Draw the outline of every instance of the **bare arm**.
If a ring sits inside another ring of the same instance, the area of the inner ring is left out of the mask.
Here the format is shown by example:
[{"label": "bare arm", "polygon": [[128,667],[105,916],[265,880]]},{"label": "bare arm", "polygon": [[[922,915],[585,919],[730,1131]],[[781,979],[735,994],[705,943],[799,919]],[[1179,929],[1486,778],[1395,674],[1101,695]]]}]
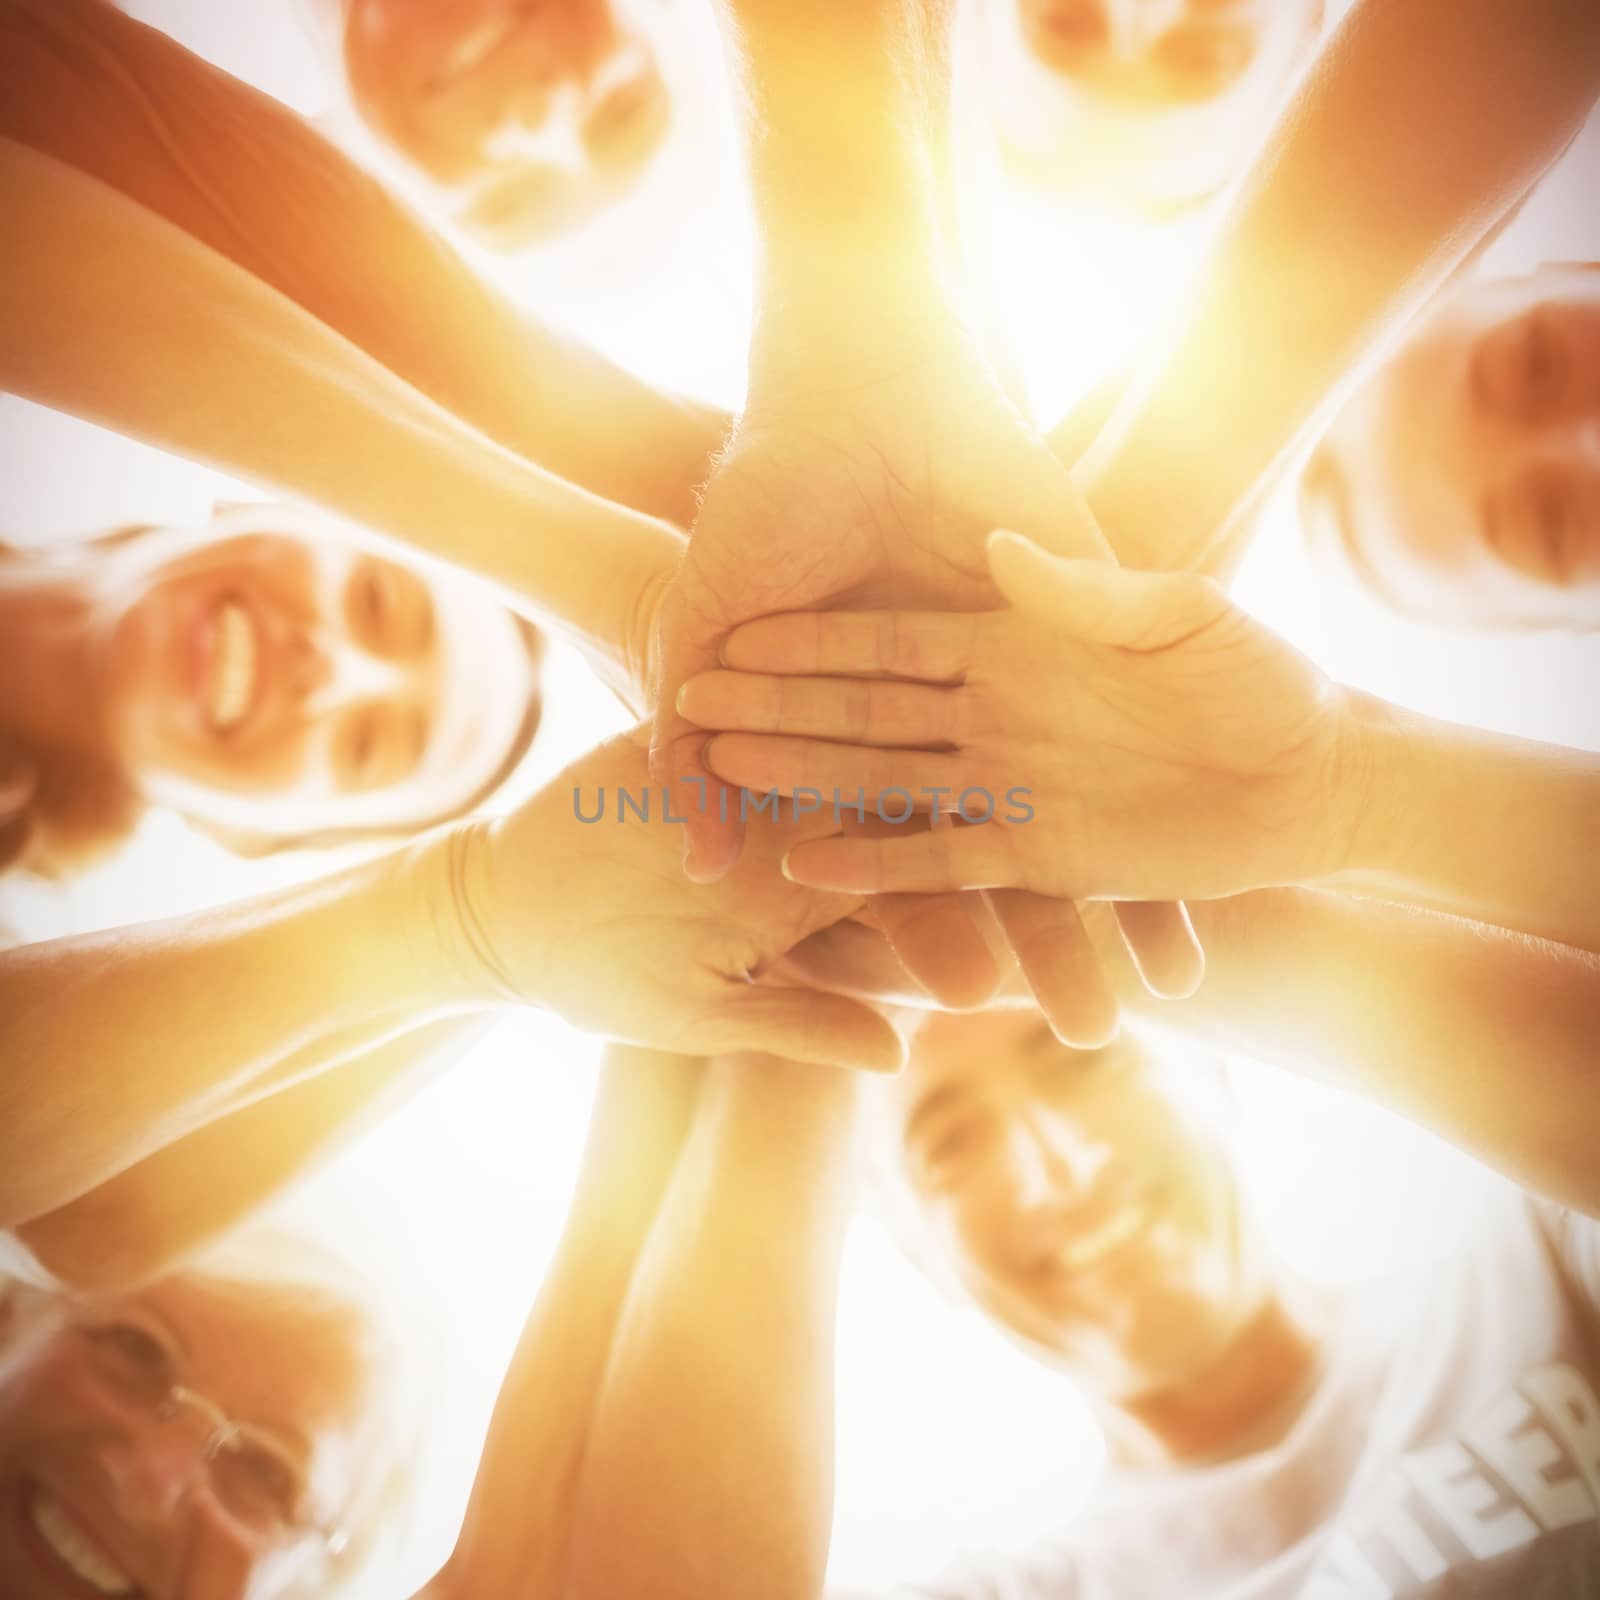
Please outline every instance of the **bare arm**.
[{"label": "bare arm", "polygon": [[423,1591],[427,1600],[493,1595],[505,1600],[559,1600],[564,1594],[580,1474],[619,1313],[689,1126],[702,1067],[698,1060],[612,1046],[600,1084],[581,1170],[562,1238],[501,1387],[462,1532],[448,1563]]},{"label": "bare arm", "polygon": [[632,1287],[616,1340],[584,1471],[573,1556],[572,1600],[689,1600],[756,1592],[772,1600],[811,1600],[822,1588],[831,1524],[833,1325],[839,1259],[852,1191],[852,1094],[847,1080],[783,1062],[719,1061]]},{"label": "bare arm", "polygon": [[1600,8],[1585,0],[1364,0],[1348,14],[1281,118],[1219,234],[1206,268],[1147,371],[1134,383],[1108,429],[1074,475],[1126,566],[1223,570],[1237,552],[1229,522],[1304,430],[1337,401],[1339,384],[1368,351],[1436,289],[1497,219],[1536,181],[1577,133],[1600,91]]},{"label": "bare arm", "polygon": [[282,1190],[331,1158],[458,1057],[481,1023],[452,1017],[372,1047],[194,1131],[64,1205],[22,1224],[16,1232],[54,1278],[75,1290],[98,1293],[122,1291],[170,1272],[186,1257],[226,1233]]},{"label": "bare arm", "polygon": [[[1260,1060],[1284,1064],[1384,1105],[1436,1132],[1537,1193],[1600,1216],[1600,1175],[1593,1158],[1600,1136],[1600,956],[1427,911],[1309,891],[1267,891],[1194,906],[1195,920],[1209,954],[1207,980],[1193,998],[1164,1004],[1151,1017]],[[1126,972],[1120,987],[1134,1005],[1136,981]]]},{"label": "bare arm", "polygon": [[1347,717],[1359,731],[1360,759],[1354,777],[1347,850],[1325,885],[1416,903],[1600,953],[1600,755],[1475,730],[1415,715],[1364,695],[1349,694]]},{"label": "bare arm", "polygon": [[123,195],[53,158],[0,138],[0,209],[8,219],[8,240],[0,267],[0,382],[17,393],[212,465],[378,530],[479,573],[599,658],[616,682],[642,677],[651,604],[676,567],[682,544],[669,525],[604,501],[503,450],[472,431],[274,290]]},{"label": "bare arm", "polygon": [[5,0],[0,5],[0,134],[73,165],[156,213],[299,305],[420,391],[506,447],[607,498],[686,524],[727,419],[713,409],[655,391],[576,342],[532,320],[477,276],[440,236],[348,157],[287,108],[99,0]]},{"label": "bare arm", "polygon": [[30,945],[0,954],[0,1056],[9,1064],[0,1084],[0,1226],[12,1227],[55,1211],[201,1129],[250,1105],[276,1084],[288,1059],[304,1072],[347,1056],[353,1037],[375,1044],[413,1024],[483,1000],[430,941],[438,912],[420,871],[395,871],[393,863],[416,859],[409,851],[318,883],[184,918]]},{"label": "bare arm", "polygon": [[576,816],[578,794],[646,789],[645,753],[636,735],[598,746],[506,816],[439,829],[401,850],[331,878],[193,915],[27,946],[0,955],[0,1228],[11,1227],[68,1203],[158,1150],[286,1085],[286,1070],[309,1073],[352,1050],[451,1013],[519,1003],[547,1008],[578,1027],[642,1045],[700,1055],[755,1048],[807,1060],[893,1071],[904,1055],[896,1034],[878,1013],[849,999],[750,980],[809,934],[858,909],[860,901],[797,889],[775,870],[784,840],[805,830],[757,823],[748,862],[719,885],[694,887],[675,870],[681,834],[663,819],[588,826]]}]

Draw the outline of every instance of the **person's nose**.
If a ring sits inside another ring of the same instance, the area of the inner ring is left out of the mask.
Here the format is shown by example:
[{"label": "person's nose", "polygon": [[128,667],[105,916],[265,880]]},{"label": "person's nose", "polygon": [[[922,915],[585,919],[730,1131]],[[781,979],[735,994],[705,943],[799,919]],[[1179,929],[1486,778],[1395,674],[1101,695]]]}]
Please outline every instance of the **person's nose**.
[{"label": "person's nose", "polygon": [[174,1526],[179,1510],[196,1480],[204,1475],[206,1440],[198,1428],[181,1422],[154,1421],[130,1428],[102,1446],[98,1457],[114,1512],[132,1527],[143,1530],[169,1530]]},{"label": "person's nose", "polygon": [[298,701],[307,701],[323,692],[334,678],[334,666],[328,643],[316,628],[305,624],[290,630],[285,647],[285,681],[291,697]]},{"label": "person's nose", "polygon": [[382,699],[403,691],[414,680],[415,666],[371,653],[348,640],[328,633],[312,636],[311,651],[304,668],[304,691],[300,699],[307,713],[314,715],[365,699]]},{"label": "person's nose", "polygon": [[1018,1247],[1025,1253],[1051,1250],[1058,1244],[1060,1230],[1090,1192],[1111,1154],[1108,1146],[1082,1129],[1069,1125],[1049,1126],[1032,1119],[1018,1122],[1011,1131],[1011,1161],[1014,1207],[1019,1226]]}]

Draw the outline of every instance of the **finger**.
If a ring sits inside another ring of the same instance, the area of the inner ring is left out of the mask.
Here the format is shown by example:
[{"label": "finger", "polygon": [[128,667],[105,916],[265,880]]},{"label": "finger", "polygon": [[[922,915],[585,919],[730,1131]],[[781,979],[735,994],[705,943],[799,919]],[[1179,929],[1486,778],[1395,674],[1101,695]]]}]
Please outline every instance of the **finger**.
[{"label": "finger", "polygon": [[708,1056],[752,1049],[801,1061],[887,1074],[897,1072],[904,1063],[904,1044],[889,1021],[867,1004],[842,995],[753,984],[734,987],[718,1005],[714,1014],[693,1030],[692,1048]]},{"label": "finger", "polygon": [[782,862],[785,875],[798,885],[850,894],[921,894],[1015,886],[1020,876],[1008,832],[991,824],[963,828],[943,827],[892,838],[831,837],[796,845]]},{"label": "finger", "polygon": [[1197,990],[1206,972],[1204,953],[1185,906],[1180,902],[1148,902],[1126,901],[1115,903],[1115,911],[1125,944],[1144,985],[1155,996],[1171,999],[1185,999]]},{"label": "finger", "polygon": [[678,693],[686,679],[716,667],[716,641],[695,635],[679,605],[664,615],[660,694],[652,730],[650,769],[652,780],[666,788],[676,811],[685,818],[685,873],[696,882],[713,882],[724,876],[737,861],[743,842],[743,826],[736,797],[705,766],[706,734],[681,715],[676,706]]},{"label": "finger", "polygon": [[971,1010],[983,1006],[994,996],[1000,980],[1000,969],[978,924],[987,914],[979,897],[962,894],[888,894],[875,903],[879,923],[905,969],[939,1005],[951,1010]]},{"label": "finger", "polygon": [[1159,649],[1178,642],[1219,616],[1228,603],[1223,591],[1207,579],[1188,573],[1145,573],[1122,568],[1111,562],[1061,558],[1013,532],[998,529],[988,539],[990,573],[1004,596],[1019,609],[1086,641],[1140,650]]},{"label": "finger", "polygon": [[721,732],[709,738],[703,757],[711,772],[726,783],[761,792],[775,790],[789,795],[805,788],[829,796],[836,792],[853,801],[861,790],[862,803],[891,821],[918,808],[930,809],[934,790],[953,796],[963,792],[963,765],[956,757],[920,751],[889,750],[772,735]]},{"label": "finger", "polygon": [[892,677],[935,683],[959,683],[971,666],[982,613],[837,611],[774,615],[741,625],[728,635],[721,648],[721,663],[730,669],[782,675]]},{"label": "finger", "polygon": [[1114,565],[1114,553],[1086,500],[1069,475],[1054,458],[1027,447],[1003,478],[1005,497],[1004,506],[996,506],[993,526],[1006,526],[1056,556],[1100,560]]},{"label": "finger", "polygon": [[908,971],[883,932],[848,918],[801,941],[768,969],[772,979],[902,1006],[926,1007],[932,998]]},{"label": "finger", "polygon": [[1102,1047],[1118,1034],[1119,1009],[1074,903],[1015,889],[990,890],[986,895],[1039,1005],[1059,1039],[1068,1046],[1085,1049]]},{"label": "finger", "polygon": [[788,735],[878,746],[911,746],[957,742],[962,716],[961,691],[905,683],[833,678],[785,677],[715,670],[690,679],[679,693],[678,710],[693,723],[712,729]]}]

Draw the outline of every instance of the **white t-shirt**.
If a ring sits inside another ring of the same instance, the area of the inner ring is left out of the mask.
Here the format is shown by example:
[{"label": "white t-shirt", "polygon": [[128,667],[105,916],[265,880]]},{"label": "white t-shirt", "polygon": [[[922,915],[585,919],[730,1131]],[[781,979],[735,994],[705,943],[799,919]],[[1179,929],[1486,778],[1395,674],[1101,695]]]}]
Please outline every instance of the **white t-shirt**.
[{"label": "white t-shirt", "polygon": [[1489,1600],[1600,1600],[1600,1223],[1540,1206],[1516,1204],[1499,1211],[1468,1253],[1438,1269],[1352,1291],[1329,1334],[1324,1377],[1292,1429],[1274,1448],[1216,1466],[1110,1477],[1081,1512],[1069,1535],[1019,1556],[966,1563],[931,1585],[895,1591],[895,1600]]}]

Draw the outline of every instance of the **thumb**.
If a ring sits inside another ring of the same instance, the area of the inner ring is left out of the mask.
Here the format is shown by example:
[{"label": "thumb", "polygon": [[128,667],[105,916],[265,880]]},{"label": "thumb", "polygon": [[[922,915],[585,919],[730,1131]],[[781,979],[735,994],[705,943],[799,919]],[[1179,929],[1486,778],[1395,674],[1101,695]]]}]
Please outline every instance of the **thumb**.
[{"label": "thumb", "polygon": [[1228,604],[1225,594],[1209,580],[1189,573],[1149,573],[1123,568],[1110,561],[1056,557],[1017,533],[1001,530],[988,536],[990,574],[1009,603],[1053,627],[1087,642],[1144,651],[1158,650],[1178,643],[1217,618]]},{"label": "thumb", "polygon": [[904,1045],[892,1025],[878,1011],[856,999],[811,990],[750,985],[730,994],[697,1032],[693,1048],[708,1055],[755,1050],[799,1061],[891,1074],[899,1070],[905,1059]]}]

